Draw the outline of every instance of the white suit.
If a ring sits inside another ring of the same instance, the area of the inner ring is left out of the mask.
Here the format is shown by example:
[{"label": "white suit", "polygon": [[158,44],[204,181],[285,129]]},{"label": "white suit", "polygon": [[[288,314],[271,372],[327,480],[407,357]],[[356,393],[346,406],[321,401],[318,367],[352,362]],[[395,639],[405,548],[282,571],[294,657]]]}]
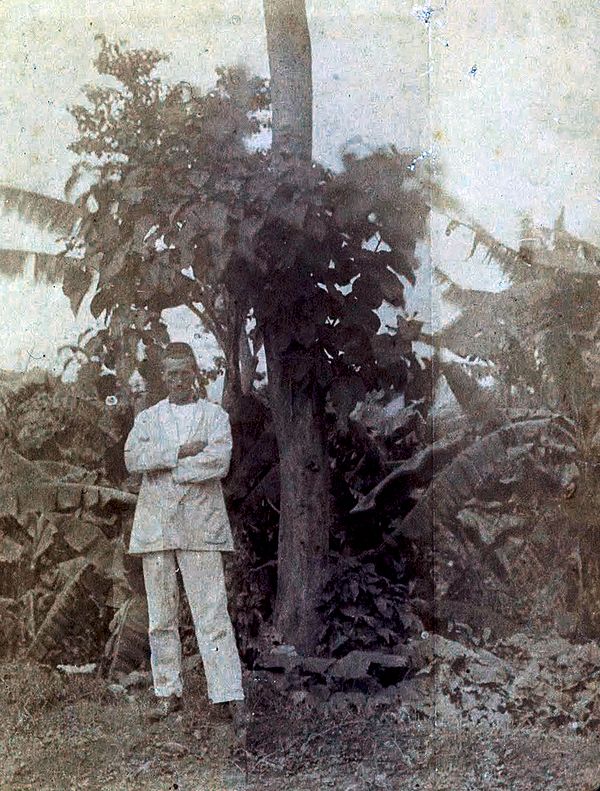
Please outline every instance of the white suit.
[{"label": "white suit", "polygon": [[[129,549],[134,554],[174,549],[231,551],[234,547],[220,480],[228,473],[232,447],[231,429],[226,411],[219,405],[200,399],[194,404],[193,428],[189,436],[179,437],[175,411],[177,407],[166,399],[139,413],[125,445],[125,462],[129,472],[143,472],[144,477],[138,500]],[[195,456],[177,460],[180,445],[193,440],[200,440],[207,443],[205,450]]]},{"label": "white suit", "polygon": [[[228,612],[221,552],[233,550],[233,542],[220,479],[228,473],[232,447],[231,432],[228,415],[220,406],[201,399],[190,405],[173,405],[166,399],[138,414],[125,446],[125,462],[129,471],[144,473],[128,552],[142,555],[149,614],[149,630],[154,687],[158,696],[181,695],[181,649],[178,630],[178,587],[176,575],[176,560],[181,572],[194,623],[198,645],[202,656],[210,699],[214,702],[243,699],[240,661]],[[179,446],[197,440],[207,443],[205,449],[195,456],[178,459]]]}]

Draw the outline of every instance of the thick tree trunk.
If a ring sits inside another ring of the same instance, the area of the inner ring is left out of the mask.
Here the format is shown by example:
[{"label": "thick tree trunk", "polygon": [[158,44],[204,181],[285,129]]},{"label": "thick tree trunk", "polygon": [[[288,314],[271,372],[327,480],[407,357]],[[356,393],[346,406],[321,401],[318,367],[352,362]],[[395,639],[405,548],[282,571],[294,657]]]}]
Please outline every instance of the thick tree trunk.
[{"label": "thick tree trunk", "polygon": [[304,0],[264,0],[264,9],[271,80],[273,151],[275,158],[288,154],[308,160],[312,159],[312,69],[311,44]]},{"label": "thick tree trunk", "polygon": [[275,612],[275,625],[284,642],[295,645],[302,652],[312,652],[318,641],[322,619],[316,608],[320,605],[328,557],[331,514],[330,499],[330,472],[326,444],[323,400],[313,377],[301,383],[292,382],[285,364],[285,358],[275,353],[266,333],[265,338],[269,383],[270,405],[278,444],[280,464],[280,508],[278,558],[278,579]]},{"label": "thick tree trunk", "polygon": [[[305,652],[312,652],[318,640],[321,622],[317,608],[321,600],[329,547],[330,517],[330,479],[324,421],[324,404],[313,368],[300,383],[291,377],[293,365],[286,366],[285,352],[277,341],[277,325],[264,327],[264,343],[267,365],[269,398],[280,458],[280,512],[278,558],[278,583],[274,622],[283,639]],[[264,0],[264,7],[271,81],[273,143],[272,158],[274,166],[284,171],[290,157],[310,162],[312,158],[312,77],[311,44],[304,0]]]}]

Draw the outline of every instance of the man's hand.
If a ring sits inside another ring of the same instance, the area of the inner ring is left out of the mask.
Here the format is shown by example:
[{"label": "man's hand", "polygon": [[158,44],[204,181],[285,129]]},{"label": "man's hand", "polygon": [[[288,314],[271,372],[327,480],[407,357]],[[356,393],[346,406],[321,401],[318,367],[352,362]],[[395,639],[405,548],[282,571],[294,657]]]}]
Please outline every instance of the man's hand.
[{"label": "man's hand", "polygon": [[179,447],[178,457],[179,459],[194,456],[200,453],[206,448],[207,444],[208,443],[199,440],[186,443]]}]

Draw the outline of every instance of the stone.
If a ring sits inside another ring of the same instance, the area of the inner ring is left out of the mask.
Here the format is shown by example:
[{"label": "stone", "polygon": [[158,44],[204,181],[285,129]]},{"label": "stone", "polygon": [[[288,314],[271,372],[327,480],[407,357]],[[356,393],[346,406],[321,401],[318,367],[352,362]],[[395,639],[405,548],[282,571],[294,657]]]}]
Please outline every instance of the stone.
[{"label": "stone", "polygon": [[92,674],[96,671],[97,665],[95,662],[82,665],[66,665],[60,664],[55,667],[60,672],[66,675],[83,675]]},{"label": "stone", "polygon": [[396,654],[387,654],[380,652],[356,651],[351,651],[335,663],[329,671],[332,676],[336,678],[349,679],[357,679],[364,678],[369,675],[369,671],[372,666],[403,669],[408,667],[408,659],[404,656]]}]

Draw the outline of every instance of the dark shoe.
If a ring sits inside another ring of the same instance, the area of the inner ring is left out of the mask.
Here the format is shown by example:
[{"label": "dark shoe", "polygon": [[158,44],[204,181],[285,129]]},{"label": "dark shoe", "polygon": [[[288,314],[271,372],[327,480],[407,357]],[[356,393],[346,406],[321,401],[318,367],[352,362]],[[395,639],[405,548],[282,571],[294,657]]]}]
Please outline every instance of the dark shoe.
[{"label": "dark shoe", "polygon": [[152,722],[156,722],[166,718],[175,713],[182,710],[183,706],[181,697],[173,695],[167,697],[159,698],[157,705],[147,713],[147,718]]},{"label": "dark shoe", "polygon": [[226,702],[213,704],[211,708],[211,721],[217,725],[227,725],[232,728],[234,737],[235,748],[245,748],[246,743],[247,723],[247,716],[245,703],[242,699]]}]

